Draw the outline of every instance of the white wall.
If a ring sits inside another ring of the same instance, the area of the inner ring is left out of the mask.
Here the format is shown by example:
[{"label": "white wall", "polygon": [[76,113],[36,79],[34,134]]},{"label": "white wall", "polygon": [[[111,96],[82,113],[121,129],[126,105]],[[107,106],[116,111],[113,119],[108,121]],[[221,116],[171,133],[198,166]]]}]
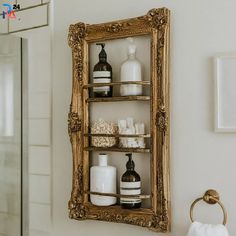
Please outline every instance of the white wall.
[{"label": "white wall", "polygon": [[[235,148],[236,134],[217,134],[213,132],[213,84],[212,57],[218,52],[236,51],[236,33],[235,29],[236,21],[236,16],[235,12],[236,4],[234,0],[223,1],[219,0],[200,0],[196,1],[182,0],[175,1],[167,0],[124,0],[117,1],[103,0],[98,1],[86,0],[73,0],[69,1],[57,0],[54,4],[53,70],[53,183],[53,236],[78,235],[111,235],[115,236],[122,235],[157,235],[150,231],[134,226],[94,221],[79,222],[68,219],[67,203],[70,197],[72,168],[71,149],[67,132],[67,117],[70,101],[72,72],[71,67],[71,51],[67,44],[67,36],[69,24],[81,21],[92,23],[96,23],[143,15],[150,9],[165,6],[172,10],[171,39],[171,160],[172,209],[173,215],[171,236],[181,236],[185,234],[189,223],[189,206],[194,199],[202,194],[207,188],[215,188],[221,193],[223,202],[228,210],[229,219],[228,224],[231,235],[236,234],[236,205],[235,201],[236,195],[235,187],[236,171]],[[215,222],[221,221],[221,211],[216,207],[207,207],[198,209],[200,219]]]}]

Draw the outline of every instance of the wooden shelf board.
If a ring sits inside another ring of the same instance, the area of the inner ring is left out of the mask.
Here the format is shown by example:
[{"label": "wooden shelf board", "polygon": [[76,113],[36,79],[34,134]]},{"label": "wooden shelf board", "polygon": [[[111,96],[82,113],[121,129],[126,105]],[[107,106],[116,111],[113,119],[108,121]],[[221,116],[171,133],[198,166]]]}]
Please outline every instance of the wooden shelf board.
[{"label": "wooden shelf board", "polygon": [[94,87],[112,86],[130,85],[135,85],[150,86],[150,81],[126,81],[124,82],[120,82],[104,83],[94,83],[83,85],[83,89],[86,89]]},{"label": "wooden shelf board", "polygon": [[90,102],[116,102],[133,101],[150,101],[150,96],[116,96],[112,97],[103,97],[93,98],[89,98],[85,101]]},{"label": "wooden shelf board", "polygon": [[137,199],[150,199],[151,197],[151,195],[146,195],[142,194],[138,195],[129,195],[117,194],[109,193],[93,192],[89,191],[86,193],[90,195],[93,194],[91,195],[107,196],[121,198]]},{"label": "wooden shelf board", "polygon": [[144,208],[130,209],[125,209],[123,208],[119,205],[118,204],[110,206],[98,206],[94,205],[90,202],[87,202],[86,205],[87,206],[92,208],[96,210],[107,209],[105,210],[110,210],[121,211],[124,215],[125,213],[129,214],[133,214],[133,213],[141,215],[148,215],[148,214],[152,215],[153,213],[152,209],[148,208]]},{"label": "wooden shelf board", "polygon": [[140,153],[149,153],[151,152],[149,148],[127,148],[111,147],[85,147],[84,150],[89,151],[99,151],[116,152],[123,152]]},{"label": "wooden shelf board", "polygon": [[109,137],[124,138],[149,138],[152,136],[149,134],[138,134],[132,135],[116,134],[95,134],[87,133],[85,134],[84,135],[84,136],[91,137]]}]

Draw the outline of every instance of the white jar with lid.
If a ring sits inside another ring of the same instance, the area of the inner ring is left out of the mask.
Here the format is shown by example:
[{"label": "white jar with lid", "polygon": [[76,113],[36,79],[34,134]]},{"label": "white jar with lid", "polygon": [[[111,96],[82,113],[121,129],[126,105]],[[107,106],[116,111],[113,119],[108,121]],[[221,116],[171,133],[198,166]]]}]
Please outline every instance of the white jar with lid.
[{"label": "white jar with lid", "polygon": [[[108,155],[106,154],[99,154],[98,159],[98,166],[92,166],[90,169],[90,191],[92,192],[107,193],[111,193],[115,194],[117,193],[116,180],[116,168],[112,166],[108,166],[107,163]],[[118,198],[114,197],[95,195],[91,194],[90,197],[91,203],[98,206],[107,206],[116,204],[117,199]]]}]

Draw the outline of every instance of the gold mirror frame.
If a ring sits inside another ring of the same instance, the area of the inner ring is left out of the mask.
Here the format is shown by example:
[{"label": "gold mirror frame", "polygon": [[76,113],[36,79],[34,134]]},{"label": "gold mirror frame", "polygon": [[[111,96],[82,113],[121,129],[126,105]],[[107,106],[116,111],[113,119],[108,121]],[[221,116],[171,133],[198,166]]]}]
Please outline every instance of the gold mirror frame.
[{"label": "gold mirror frame", "polygon": [[[168,64],[169,58],[169,39],[170,17],[170,11],[164,8],[150,10],[146,15],[140,17],[106,23],[89,25],[84,23],[78,23],[70,26],[68,38],[69,45],[72,49],[73,69],[73,80],[72,97],[68,119],[68,130],[72,146],[73,158],[73,177],[71,198],[69,202],[69,215],[71,219],[82,220],[89,219],[131,224],[146,227],[157,232],[166,232],[170,231],[170,203],[169,180],[169,92]],[[88,95],[88,91],[82,95],[83,87],[88,84],[89,78],[89,62],[88,44],[94,42],[124,38],[144,35],[151,35],[151,95],[150,127],[152,136],[151,155],[151,203],[152,207],[149,209],[131,210],[123,209],[117,206],[101,207],[95,206],[90,203],[88,194],[89,182],[89,164],[88,151],[84,150],[84,146],[88,143],[88,137],[83,136],[87,131],[86,124],[88,124],[88,108],[86,102]]]}]

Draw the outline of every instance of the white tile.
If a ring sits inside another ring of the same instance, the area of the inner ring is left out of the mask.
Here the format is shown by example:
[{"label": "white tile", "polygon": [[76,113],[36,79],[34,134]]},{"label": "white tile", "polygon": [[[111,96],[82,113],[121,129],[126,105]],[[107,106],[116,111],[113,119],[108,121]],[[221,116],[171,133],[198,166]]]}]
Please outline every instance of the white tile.
[{"label": "white tile", "polygon": [[46,232],[34,230],[32,230],[29,232],[29,236],[49,236],[50,234],[50,232]]},{"label": "white tile", "polygon": [[[47,54],[46,54],[42,56],[33,55],[35,56],[30,57],[34,59],[34,61],[33,62],[29,62],[30,67],[29,70],[29,90],[31,93],[34,92],[49,92],[51,91],[50,84],[51,79],[50,64],[46,64],[45,60],[48,60]],[[36,61],[40,61],[40,63],[36,63]]]},{"label": "white tile", "polygon": [[[51,71],[50,64],[51,66],[50,59],[50,49],[48,52],[44,54],[30,53],[33,56],[30,56],[34,61],[29,62],[29,67],[30,65],[29,72],[29,89],[30,93],[37,92],[50,92],[51,90]],[[35,45],[35,47],[43,48],[42,47],[43,43],[42,45]],[[41,61],[38,64],[37,61]],[[35,49],[34,52],[36,51]]]},{"label": "white tile", "polygon": [[45,205],[39,204],[30,203],[29,206],[29,229],[32,230],[36,230],[48,232],[50,231],[51,221],[50,211],[50,207],[49,205]]},{"label": "white tile", "polygon": [[12,4],[16,4],[16,0],[1,0],[0,2],[1,4],[5,3]]},{"label": "white tile", "polygon": [[8,201],[6,193],[5,195],[1,190],[0,199],[0,212],[2,213],[6,213],[8,210]]},{"label": "white tile", "polygon": [[17,3],[21,5],[20,6],[21,9],[37,5],[41,4],[41,0],[17,0]]},{"label": "white tile", "polygon": [[23,30],[35,27],[43,26],[48,24],[47,19],[48,21],[48,18],[47,13],[48,15],[47,5],[42,5],[44,6],[41,6],[25,10],[19,11],[15,13],[16,17],[17,18],[13,20],[13,19],[9,21],[9,32],[15,32],[13,31]]},{"label": "white tile", "polygon": [[29,106],[29,111],[28,109],[29,118],[50,118],[50,108],[51,106],[50,101],[50,97],[49,92],[30,92],[29,95],[29,102],[28,100]]},{"label": "white tile", "polygon": [[7,3],[12,5],[15,4],[16,4],[16,0],[0,0],[0,4],[2,5],[3,3]]},{"label": "white tile", "polygon": [[42,147],[34,146],[30,146],[29,149],[29,173],[32,174],[41,174],[50,175],[51,173],[51,149],[48,147]]},{"label": "white tile", "polygon": [[[21,119],[15,119],[14,122],[13,127],[14,125],[14,131],[13,140],[12,140],[14,143],[19,145],[20,147],[21,141],[21,128],[22,126]],[[20,153],[20,150],[19,151]]]},{"label": "white tile", "polygon": [[11,215],[3,214],[0,213],[0,235],[9,236],[20,236],[20,230],[21,228],[20,223],[21,225],[20,214],[19,216],[15,216]]},{"label": "white tile", "polygon": [[49,204],[50,202],[50,178],[49,176],[35,175],[29,175],[29,198],[30,202],[39,203]]},{"label": "white tile", "polygon": [[34,119],[29,119],[29,144],[32,145],[50,145],[50,120],[48,119],[38,119],[32,120]]},{"label": "white tile", "polygon": [[12,216],[8,216],[7,225],[7,234],[5,235],[10,236],[19,236],[21,235],[20,230],[21,232],[21,216],[19,215],[20,216],[16,216],[10,215]]},{"label": "white tile", "polygon": [[40,32],[36,31],[31,38],[28,43],[29,43],[29,57],[30,59],[28,63],[29,72],[29,83],[28,81],[29,90],[31,93],[38,92],[51,92],[51,41],[50,32],[49,30],[44,28],[40,30]]},{"label": "white tile", "polygon": [[[21,213],[21,209],[20,192],[16,194],[8,194],[7,197],[7,208],[8,208],[7,210],[8,214],[16,216],[16,215],[20,216]],[[19,191],[20,191],[19,187],[18,190]]]},{"label": "white tile", "polygon": [[0,234],[6,235],[7,233],[7,218],[8,218],[6,214],[1,214],[0,212]]},{"label": "white tile", "polygon": [[[4,20],[3,17],[1,14],[0,16],[0,33],[8,33],[8,21],[7,16]],[[0,11],[0,15],[1,13],[2,14],[1,10]]]}]

